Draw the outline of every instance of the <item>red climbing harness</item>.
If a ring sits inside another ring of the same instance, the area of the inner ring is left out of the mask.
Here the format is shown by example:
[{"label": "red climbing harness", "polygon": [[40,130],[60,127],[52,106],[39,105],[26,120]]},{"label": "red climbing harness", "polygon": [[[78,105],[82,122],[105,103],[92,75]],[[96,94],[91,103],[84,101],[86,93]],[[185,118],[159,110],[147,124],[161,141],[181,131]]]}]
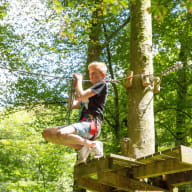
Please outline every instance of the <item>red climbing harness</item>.
[{"label": "red climbing harness", "polygon": [[85,117],[83,117],[79,120],[82,122],[83,121],[89,121],[90,123],[90,134],[94,136],[93,137],[92,139],[95,139],[98,133],[97,125],[95,120],[91,114],[89,114]]},{"label": "red climbing harness", "polygon": [[90,134],[97,136],[94,134],[98,133],[97,125],[95,121],[93,119],[91,122]]}]

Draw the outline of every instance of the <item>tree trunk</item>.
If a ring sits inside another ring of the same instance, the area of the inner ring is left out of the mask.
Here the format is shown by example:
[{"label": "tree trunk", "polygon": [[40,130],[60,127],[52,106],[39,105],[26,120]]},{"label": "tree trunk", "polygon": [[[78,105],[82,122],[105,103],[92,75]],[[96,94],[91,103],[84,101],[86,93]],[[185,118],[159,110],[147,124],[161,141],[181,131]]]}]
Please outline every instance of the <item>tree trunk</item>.
[{"label": "tree trunk", "polygon": [[175,145],[188,145],[187,141],[187,137],[190,133],[191,132],[187,129],[186,124],[188,117],[186,114],[188,113],[187,109],[188,105],[188,87],[190,84],[188,76],[188,71],[187,67],[189,62],[191,58],[191,43],[188,38],[189,37],[191,32],[192,26],[191,22],[189,22],[191,18],[191,16],[188,12],[184,21],[185,23],[184,27],[181,27],[181,28],[178,35],[179,35],[179,41],[181,46],[180,49],[179,60],[182,61],[183,67],[183,69],[178,71],[177,74],[177,93],[176,122],[176,132]]},{"label": "tree trunk", "polygon": [[[133,78],[133,86],[127,90],[128,98],[128,136],[130,139],[130,144],[127,156],[137,158],[151,154],[155,152],[155,143],[154,122],[153,99],[153,92],[150,85],[145,88],[142,84],[140,76],[139,78]],[[152,32],[151,15],[147,9],[150,8],[151,4],[150,0],[137,0],[132,3],[131,12],[131,34],[130,67],[134,74],[153,74],[152,51]]]},{"label": "tree trunk", "polygon": [[187,59],[185,55],[185,50],[182,50],[182,45],[181,47],[180,58],[183,62],[184,68],[183,70],[179,70],[177,74],[178,75],[177,90],[177,98],[176,117],[176,132],[175,145],[183,145],[187,144],[187,142],[186,138],[188,134],[187,135],[186,128],[186,116],[185,112],[187,104],[186,98],[187,96],[187,88],[188,90],[187,81],[187,76],[185,66],[186,68]]},{"label": "tree trunk", "polygon": [[102,8],[100,5],[102,2],[102,0],[96,0],[95,3],[95,8],[92,15],[92,18],[90,22],[90,26],[89,31],[90,31],[89,35],[89,39],[87,55],[87,64],[88,64],[93,61],[98,61],[100,57],[102,49],[103,49],[102,45],[100,41],[100,39],[102,31],[103,16],[102,12]]},{"label": "tree trunk", "polygon": [[[102,46],[103,46],[100,41],[100,39],[102,31],[103,16],[102,12],[102,8],[100,5],[102,1],[103,0],[95,0],[95,8],[92,14],[92,17],[90,21],[89,35],[89,39],[87,52],[86,69],[86,74],[85,79],[89,79],[88,70],[87,68],[88,64],[94,61],[98,61],[100,60],[100,56],[103,48]],[[90,86],[90,83],[86,83],[86,88]]]},{"label": "tree trunk", "polygon": [[[115,83],[112,83],[113,90],[114,94],[113,100],[115,108],[114,111],[113,120],[114,118],[114,123],[115,137],[115,139],[116,137],[115,142],[119,142],[120,136],[119,138],[120,134],[120,117],[119,100],[119,96],[117,86]],[[114,78],[114,74],[113,70],[112,65],[111,55],[109,46],[107,44],[107,52],[108,64],[109,64],[108,66],[110,75],[113,80]]]}]

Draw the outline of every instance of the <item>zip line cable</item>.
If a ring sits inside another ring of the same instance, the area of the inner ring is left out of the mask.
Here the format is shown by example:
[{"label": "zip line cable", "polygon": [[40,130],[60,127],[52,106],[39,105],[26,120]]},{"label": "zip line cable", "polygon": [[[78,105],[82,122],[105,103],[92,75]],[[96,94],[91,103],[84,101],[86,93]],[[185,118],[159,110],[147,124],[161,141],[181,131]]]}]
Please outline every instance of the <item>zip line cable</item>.
[{"label": "zip line cable", "polygon": [[[24,73],[38,76],[42,76],[58,79],[72,80],[71,81],[75,79],[73,77],[57,76],[45,74],[42,74],[28,71],[16,69],[8,68],[9,67],[0,66],[0,69],[2,69],[15,72]],[[165,76],[172,72],[183,68],[183,64],[181,62],[177,62],[176,64],[171,66],[171,67],[164,71],[160,73],[147,74],[143,74],[146,76],[152,77],[155,76]],[[119,79],[111,79],[105,81],[108,82],[114,83],[122,81],[130,78],[134,78],[143,76],[144,75],[142,74],[138,74],[134,75],[131,76],[127,77],[126,77]],[[82,80],[84,81],[88,81],[88,82],[91,80]]]},{"label": "zip line cable", "polygon": [[59,79],[63,78],[67,80],[71,80],[72,78],[57,76],[50,75],[46,74],[43,74],[32,72],[27,71],[23,70],[14,69],[6,67],[0,66],[1,69],[5,69],[6,70],[15,72],[24,73],[30,74],[38,76],[43,76],[53,78],[59,78]]}]

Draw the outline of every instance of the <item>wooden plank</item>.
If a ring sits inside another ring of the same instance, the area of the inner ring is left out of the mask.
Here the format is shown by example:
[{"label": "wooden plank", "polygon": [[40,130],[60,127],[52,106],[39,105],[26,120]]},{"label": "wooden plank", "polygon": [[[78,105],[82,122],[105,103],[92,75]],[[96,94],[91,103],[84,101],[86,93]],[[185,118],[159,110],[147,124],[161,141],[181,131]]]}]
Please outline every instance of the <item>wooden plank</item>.
[{"label": "wooden plank", "polygon": [[180,172],[182,172],[192,170],[192,165],[185,164],[181,164],[181,163],[179,160],[175,159],[166,159],[168,160],[153,162],[155,163],[148,164],[141,166],[137,167],[133,167],[133,172],[134,178],[140,179],[141,178],[152,177],[169,174]]},{"label": "wooden plank", "polygon": [[173,148],[165,150],[165,151],[158,152],[147,156],[142,157],[142,158],[137,159],[137,161],[142,162],[147,164],[148,163],[152,163],[156,161],[170,159],[176,159],[180,158],[180,146]]},{"label": "wooden plank", "polygon": [[148,184],[143,182],[141,182],[138,180],[132,179],[128,177],[119,175],[117,173],[111,172],[100,172],[99,175],[98,182],[103,184],[111,186],[117,189],[117,190],[121,190],[125,191],[130,192],[137,190],[153,191],[160,192],[164,192],[168,190],[164,189],[154,186]]},{"label": "wooden plank", "polygon": [[110,159],[108,158],[102,158],[100,159],[95,159],[86,163],[82,163],[78,165],[75,165],[74,170],[74,177],[75,179],[83,177],[87,177],[93,175],[97,175],[97,171],[98,167],[104,171],[108,171],[111,170],[110,166],[111,162],[110,164]]},{"label": "wooden plank", "polygon": [[163,154],[169,155],[169,156],[177,158],[179,157],[180,150],[180,146],[176,146],[178,147],[171,148],[160,152]]},{"label": "wooden plank", "polygon": [[170,174],[165,176],[166,180],[166,182],[170,185],[174,186],[178,186],[188,184],[192,184],[192,171],[185,171],[187,172],[183,172],[172,174]]},{"label": "wooden plank", "polygon": [[180,159],[182,163],[191,164],[192,164],[192,148],[181,145],[180,148],[180,152],[181,150],[180,155]]},{"label": "wooden plank", "polygon": [[159,161],[169,159],[179,159],[181,162],[182,163],[192,164],[192,148],[181,145],[174,148],[168,149],[164,151],[159,152],[143,157],[136,160],[138,161],[147,164],[157,162],[155,161]]},{"label": "wooden plank", "polygon": [[136,161],[136,159],[124,156],[115,154],[109,154],[108,157],[112,158],[112,159],[121,161],[133,163],[137,164],[138,162],[139,165],[143,163],[141,163]]},{"label": "wooden plank", "polygon": [[78,182],[76,182],[79,187],[93,191],[102,192],[111,192],[112,190],[112,188],[111,187],[97,182],[97,180],[90,178],[81,178],[76,181]]},{"label": "wooden plank", "polygon": [[97,159],[92,160],[86,163],[82,163],[78,165],[75,165],[74,170],[74,176],[75,178],[86,177],[93,175],[97,175],[97,171],[100,170],[105,171],[118,170],[125,169],[128,167],[143,165],[143,163],[138,162],[134,159],[133,159],[123,156],[112,154],[107,155],[107,156],[97,160]]},{"label": "wooden plank", "polygon": [[[163,158],[160,159],[159,155],[160,157],[160,152],[158,153],[157,153],[150,155],[137,159],[137,161],[141,162],[145,164],[153,163],[153,162],[157,160],[158,157],[161,161],[162,159]],[[154,157],[157,156],[156,158]]]},{"label": "wooden plank", "polygon": [[155,163],[153,162],[160,161],[170,159],[175,158],[175,157],[162,154],[161,153],[160,151],[158,154],[154,154],[146,157],[144,157],[140,159],[138,159],[138,161],[143,163],[146,164]]},{"label": "wooden plank", "polygon": [[119,155],[114,154],[110,154],[108,157],[112,159],[113,164],[117,164],[123,166],[130,167],[137,166],[145,164],[144,163],[137,161],[136,160],[136,159],[131,158]]}]

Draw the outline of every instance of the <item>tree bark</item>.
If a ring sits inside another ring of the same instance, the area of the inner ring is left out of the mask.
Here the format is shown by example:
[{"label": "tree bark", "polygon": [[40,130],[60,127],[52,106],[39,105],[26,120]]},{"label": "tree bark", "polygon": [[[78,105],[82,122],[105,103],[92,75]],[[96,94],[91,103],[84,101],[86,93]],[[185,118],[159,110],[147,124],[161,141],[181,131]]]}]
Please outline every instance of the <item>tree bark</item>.
[{"label": "tree bark", "polygon": [[[141,78],[133,78],[133,86],[127,90],[128,98],[128,136],[130,139],[129,148],[127,156],[137,158],[151,154],[155,152],[155,143],[154,122],[153,99],[153,92],[150,86],[144,87],[141,82]],[[131,10],[131,39],[130,62],[130,67],[134,74],[153,74],[152,49],[152,32],[151,15],[147,9],[150,8],[151,4],[150,0],[137,0],[132,3]]]},{"label": "tree bark", "polygon": [[[102,2],[102,0],[95,0],[95,8],[92,14],[92,17],[90,21],[89,35],[89,39],[87,52],[86,69],[86,74],[85,79],[89,79],[88,71],[87,67],[91,62],[96,61],[100,61],[100,57],[102,50],[103,49],[102,44],[100,41],[100,36],[101,38],[103,19],[102,8],[100,5]],[[85,88],[87,88],[91,85],[88,81],[85,85]]]},{"label": "tree bark", "polygon": [[88,64],[93,61],[98,61],[100,57],[102,49],[103,49],[100,40],[101,35],[102,31],[103,16],[102,11],[103,13],[102,8],[100,5],[102,2],[102,0],[96,0],[95,3],[95,10],[93,11],[92,18],[90,22],[90,26],[89,41],[88,45],[87,60],[87,64]]}]

